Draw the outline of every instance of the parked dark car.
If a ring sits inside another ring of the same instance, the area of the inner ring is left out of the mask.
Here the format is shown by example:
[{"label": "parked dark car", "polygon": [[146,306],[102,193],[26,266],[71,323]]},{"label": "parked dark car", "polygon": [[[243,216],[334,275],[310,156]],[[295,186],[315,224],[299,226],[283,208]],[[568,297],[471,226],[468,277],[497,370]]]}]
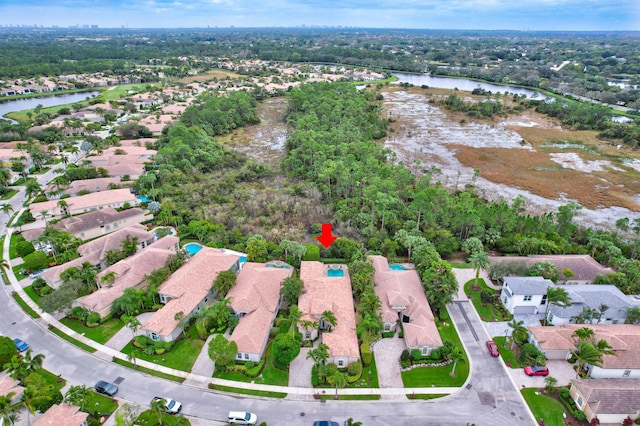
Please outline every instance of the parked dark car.
[{"label": "parked dark car", "polygon": [[21,339],[15,338],[13,341],[16,347],[19,352],[23,352],[29,349],[29,345]]},{"label": "parked dark car", "polygon": [[313,424],[313,426],[338,426],[340,425],[336,422],[325,420],[323,421],[315,421]]},{"label": "parked dark car", "polygon": [[549,372],[548,368],[545,366],[526,366],[524,369],[525,374],[529,376],[546,376],[550,373]]},{"label": "parked dark car", "polygon": [[99,381],[95,384],[94,388],[96,392],[110,396],[114,396],[117,392],[118,388],[115,384],[104,381]]},{"label": "parked dark car", "polygon": [[494,357],[498,357],[500,355],[497,344],[492,340],[488,340],[487,342],[486,340],[486,345],[489,351],[490,355]]}]

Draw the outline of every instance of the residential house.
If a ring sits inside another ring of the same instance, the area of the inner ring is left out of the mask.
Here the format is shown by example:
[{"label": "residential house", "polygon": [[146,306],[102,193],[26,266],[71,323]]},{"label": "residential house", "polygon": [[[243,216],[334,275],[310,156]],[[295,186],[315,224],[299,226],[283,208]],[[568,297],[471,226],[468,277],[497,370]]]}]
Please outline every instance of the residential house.
[{"label": "residential house", "polygon": [[[611,268],[607,268],[602,266],[589,255],[530,255],[528,256],[510,256],[506,257],[490,256],[490,260],[492,264],[504,262],[523,263],[529,266],[534,263],[543,262],[553,263],[561,274],[556,284],[592,284],[598,275],[605,275],[614,272]],[[564,274],[570,270],[570,274]]]},{"label": "residential house", "polygon": [[142,164],[153,161],[153,156],[158,152],[154,150],[150,150],[143,146],[133,146],[121,147],[111,147],[105,150],[99,155],[93,155],[86,158],[94,167],[104,167],[117,164]]},{"label": "residential house", "polygon": [[145,164],[141,163],[120,163],[116,164],[112,164],[102,167],[108,172],[109,176],[132,180],[136,179],[145,173]]},{"label": "residential house", "polygon": [[504,277],[504,284],[501,291],[500,297],[507,310],[512,314],[536,314],[545,312],[547,303],[547,287],[553,286],[553,282],[542,277]]},{"label": "residential house", "polygon": [[601,366],[586,364],[585,369],[593,379],[640,379],[640,330],[640,326],[628,324],[566,324],[561,326],[529,327],[529,341],[545,354],[547,359],[570,359],[572,351],[576,349],[577,338],[572,336],[577,329],[588,328],[594,331],[594,339],[606,341],[612,348],[616,355],[604,355]]},{"label": "residential house", "polygon": [[409,350],[419,349],[423,355],[428,355],[433,349],[442,347],[442,341],[434,320],[434,316],[424,292],[420,278],[416,270],[409,267],[413,265],[398,265],[395,269],[390,268],[387,258],[380,256],[370,256],[375,271],[374,276],[375,292],[381,302],[380,312],[383,323],[383,330],[387,332],[396,330],[400,321],[402,322],[405,344]]},{"label": "residential house", "polygon": [[583,380],[575,379],[571,381],[570,394],[576,404],[586,415],[586,420],[590,422],[597,417],[599,425],[620,425],[628,417],[633,420],[640,416],[640,380],[617,380],[613,379],[599,380]]},{"label": "residential house", "polygon": [[80,407],[64,403],[52,405],[48,410],[33,422],[32,426],[87,426],[87,419],[90,414],[80,411]]},{"label": "residential house", "polygon": [[73,267],[78,268],[82,268],[82,266],[85,262],[95,266],[101,262],[97,257],[97,253],[92,254],[84,257],[80,257],[56,266],[51,267],[41,273],[40,277],[46,282],[46,284],[56,290],[63,282],[62,275],[64,271]]},{"label": "residential house", "polygon": [[118,211],[113,208],[104,208],[64,219],[60,220],[54,227],[69,233],[83,240],[90,240],[117,230],[123,228],[151,220],[153,216],[146,213],[140,208],[132,208],[122,211]]},{"label": "residential house", "polygon": [[81,257],[85,257],[90,256],[98,260],[96,267],[101,270],[107,267],[105,260],[106,256],[109,251],[122,251],[123,245],[128,239],[136,242],[136,251],[140,250],[152,244],[156,239],[156,235],[152,232],[148,230],[146,226],[139,224],[133,224],[96,239],[90,241],[79,246],[77,250]]},{"label": "residential house", "polygon": [[280,289],[283,281],[293,273],[293,267],[281,261],[272,261],[264,264],[247,262],[243,266],[238,276],[235,284],[227,294],[233,314],[239,318],[239,322],[230,336],[230,340],[235,341],[238,347],[237,360],[259,362],[268,342],[271,328],[279,310],[280,304]]},{"label": "residential house", "polygon": [[160,301],[164,306],[156,312],[140,327],[150,339],[157,341],[171,341],[176,339],[182,331],[181,321],[175,315],[181,312],[187,318],[213,302],[214,292],[212,285],[220,271],[230,270],[239,271],[241,256],[234,253],[230,253],[222,249],[203,247],[200,251],[174,273],[162,284],[158,290]]},{"label": "residential house", "polygon": [[[112,265],[97,275],[98,290],[88,295],[78,298],[75,304],[92,312],[96,312],[103,318],[110,313],[112,306],[116,299],[123,295],[125,290],[132,287],[140,289],[147,285],[146,277],[153,272],[164,267],[168,258],[177,253],[179,240],[176,236],[165,236],[137,253]],[[105,280],[104,277],[114,272],[113,281]]]},{"label": "residential house", "polygon": [[[115,189],[69,198],[62,200],[52,200],[38,203],[34,203],[29,206],[29,210],[34,217],[39,218],[44,214],[48,217],[59,217],[67,214],[74,215],[107,208],[122,208],[127,204],[132,207],[136,206],[141,203],[129,189]],[[66,204],[66,208],[58,204],[63,200]]]},{"label": "residential house", "polygon": [[[324,331],[322,335],[322,342],[328,346],[329,355],[328,362],[337,364],[341,369],[358,360],[360,356],[357,335],[351,283],[346,267],[342,265],[328,265],[315,261],[302,261],[300,269],[300,277],[305,285],[299,298],[298,307],[303,314],[302,320],[319,322],[319,329]],[[298,328],[305,340],[315,339],[318,335],[318,329],[307,330],[300,324]],[[324,311],[330,311],[336,319],[336,326],[332,327],[320,320]]]},{"label": "residential house", "polygon": [[640,307],[640,303],[633,303],[630,298],[625,295],[614,285],[598,285],[573,285],[564,287],[571,298],[572,305],[563,308],[555,305],[551,306],[548,313],[548,323],[555,325],[559,325],[579,322],[613,324],[624,323],[627,317],[627,309],[634,307]]},{"label": "residential house", "polygon": [[71,182],[67,188],[62,192],[65,194],[75,196],[80,192],[88,192],[90,193],[103,191],[122,186],[122,181],[118,178],[108,177],[106,178],[101,178],[78,180]]},{"label": "residential house", "polygon": [[10,404],[15,404],[21,401],[25,387],[21,386],[19,381],[14,379],[7,375],[3,374],[0,377],[0,396],[8,396],[10,392],[14,394]]}]

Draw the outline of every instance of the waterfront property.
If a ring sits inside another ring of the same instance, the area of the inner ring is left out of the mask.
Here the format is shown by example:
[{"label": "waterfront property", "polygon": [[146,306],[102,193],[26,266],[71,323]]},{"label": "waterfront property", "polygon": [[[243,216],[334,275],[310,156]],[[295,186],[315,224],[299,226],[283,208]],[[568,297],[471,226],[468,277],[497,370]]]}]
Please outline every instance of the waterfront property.
[{"label": "waterfront property", "polygon": [[[322,342],[329,347],[329,357],[327,362],[336,364],[342,368],[358,360],[360,356],[356,330],[355,313],[354,309],[351,282],[345,266],[337,264],[332,270],[342,272],[342,276],[332,276],[328,274],[329,266],[317,261],[302,261],[300,269],[300,277],[304,284],[303,291],[300,296],[298,306],[303,315],[302,320],[319,321],[319,330],[325,330],[322,334]],[[305,340],[312,340],[318,337],[318,330],[314,329],[306,330],[300,324],[298,328]],[[332,327],[321,320],[322,314],[327,311],[331,311],[336,319],[336,326]]]},{"label": "waterfront property", "polygon": [[242,269],[238,275],[236,283],[227,294],[232,312],[240,319],[229,339],[235,341],[238,347],[237,360],[260,362],[268,341],[271,328],[276,317],[280,306],[280,289],[283,281],[293,273],[293,268],[280,261],[277,265],[272,261],[265,264],[248,262],[243,265]]}]

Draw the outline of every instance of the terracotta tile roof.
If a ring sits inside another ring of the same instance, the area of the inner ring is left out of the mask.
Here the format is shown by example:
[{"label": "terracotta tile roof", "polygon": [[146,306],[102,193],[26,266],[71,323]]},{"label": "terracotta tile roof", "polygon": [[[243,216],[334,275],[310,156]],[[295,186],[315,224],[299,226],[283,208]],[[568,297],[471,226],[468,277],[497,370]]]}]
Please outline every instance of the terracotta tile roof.
[{"label": "terracotta tile roof", "polygon": [[[103,209],[89,212],[61,220],[55,227],[70,233],[75,234],[104,225],[111,224],[115,222],[122,221],[137,216],[144,215],[144,211],[139,208],[132,208],[118,212],[113,208],[105,208]],[[150,214],[148,217],[151,218]]]},{"label": "terracotta tile roof", "polygon": [[604,339],[611,345],[617,356],[609,355],[604,355],[602,368],[609,369],[640,369],[640,326],[629,324],[567,324],[562,326],[534,327],[529,327],[530,332],[543,350],[575,350],[575,340],[571,336],[576,330],[585,327],[594,330],[594,338],[599,340]]},{"label": "terracotta tile roof", "polygon": [[374,276],[375,290],[381,302],[381,313],[384,320],[391,323],[398,319],[398,310],[402,311],[411,318],[409,323],[403,323],[404,334],[407,345],[413,347],[426,345],[434,347],[442,346],[442,341],[434,320],[434,316],[424,292],[421,281],[416,270],[411,269],[403,270],[390,270],[386,257],[380,256],[370,256],[375,270]]},{"label": "terracotta tile roof", "polygon": [[489,256],[491,263],[510,262],[523,262],[529,265],[538,262],[549,262],[555,264],[558,270],[568,269],[572,271],[574,275],[570,280],[579,281],[585,281],[592,282],[598,274],[606,274],[614,272],[611,268],[607,268],[602,266],[589,255],[531,255],[522,257],[513,256],[503,257]]},{"label": "terracotta tile roof", "polygon": [[122,260],[102,271],[97,276],[97,283],[101,284],[101,278],[110,272],[114,272],[116,276],[115,280],[111,286],[104,286],[91,294],[78,298],[77,302],[81,305],[93,311],[100,312],[110,307],[116,299],[123,295],[125,289],[138,286],[144,282],[145,276],[158,269],[163,268],[169,256],[175,254],[175,250],[154,247],[155,243],[150,246],[141,250],[128,258]]},{"label": "terracotta tile roof", "polygon": [[64,190],[64,194],[74,195],[79,192],[86,190],[92,192],[97,192],[101,191],[108,190],[110,185],[122,185],[120,178],[109,177],[105,178],[98,178],[92,179],[78,180],[71,182],[69,186]]},{"label": "terracotta tile roof", "polygon": [[0,396],[6,396],[11,392],[15,393],[14,398],[18,398],[21,396],[25,389],[24,387],[19,385],[19,381],[16,380],[8,376],[2,376],[0,379]]},{"label": "terracotta tile roof", "polygon": [[61,279],[60,277],[63,272],[70,268],[75,267],[80,267],[86,262],[92,265],[96,265],[100,263],[100,259],[98,258],[97,253],[92,253],[92,254],[74,259],[66,263],[49,268],[41,274],[42,278],[49,283],[53,284],[58,283]]},{"label": "terracotta tile roof", "polygon": [[89,414],[87,413],[81,412],[79,407],[65,403],[52,405],[48,410],[33,422],[32,426],[79,426],[86,420]]},{"label": "terracotta tile roof", "polygon": [[264,264],[246,262],[237,278],[235,286],[225,296],[230,299],[230,307],[237,313],[245,313],[229,338],[237,343],[239,352],[261,354],[262,347],[267,338],[280,301],[280,290],[282,282],[293,273],[293,269],[289,265],[281,264],[285,267],[277,267],[274,262]]},{"label": "terracotta tile roof", "polygon": [[589,405],[596,415],[601,414],[624,414],[633,415],[640,411],[640,380],[626,379],[604,379],[590,380],[572,379],[571,382],[584,397]]},{"label": "terracotta tile roof", "polygon": [[360,354],[355,328],[356,325],[351,283],[345,266],[341,269],[345,272],[343,277],[328,277],[325,265],[320,262],[312,261],[302,261],[300,269],[300,277],[304,283],[304,287],[298,303],[299,308],[304,314],[303,319],[316,321],[324,311],[331,311],[336,318],[337,324],[331,332],[324,332],[321,339],[329,348],[330,357],[341,356],[347,356],[353,358],[359,358]]},{"label": "terracotta tile roof", "polygon": [[127,163],[123,164],[113,164],[102,166],[109,174],[111,176],[119,176],[119,177],[127,175],[132,176],[138,176],[144,173],[145,169],[145,165],[141,163]]},{"label": "terracotta tile roof", "polygon": [[147,241],[153,241],[155,238],[155,234],[147,230],[146,226],[139,224],[134,224],[100,237],[79,246],[77,250],[81,257],[96,252],[99,260],[105,259],[106,252],[114,250],[122,250],[122,244],[128,237],[132,239],[137,238],[138,244]]},{"label": "terracotta tile roof", "polygon": [[[85,209],[113,204],[128,202],[133,206],[139,204],[139,202],[130,190],[126,189],[119,189],[103,191],[75,197],[68,198],[64,200],[67,203],[69,211],[79,211]],[[57,214],[60,210],[57,203],[61,200],[51,200],[46,202],[34,203],[29,206],[30,212],[37,217],[41,211],[51,211]]]},{"label": "terracotta tile roof", "polygon": [[178,312],[182,312],[187,316],[192,312],[211,290],[213,282],[219,272],[231,269],[239,260],[241,256],[225,253],[220,249],[204,247],[185,264],[170,276],[159,288],[159,294],[164,294],[172,298],[167,304],[157,311],[143,324],[142,329],[155,332],[161,335],[166,336],[172,333],[179,324],[174,317]]}]

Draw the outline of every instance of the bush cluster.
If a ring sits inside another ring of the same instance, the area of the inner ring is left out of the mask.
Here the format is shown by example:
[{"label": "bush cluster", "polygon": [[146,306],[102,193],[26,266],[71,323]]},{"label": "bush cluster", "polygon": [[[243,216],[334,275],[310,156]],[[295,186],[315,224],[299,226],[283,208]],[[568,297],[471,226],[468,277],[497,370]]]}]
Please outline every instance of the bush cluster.
[{"label": "bush cluster", "polygon": [[133,346],[137,348],[142,350],[142,352],[148,355],[159,355],[163,354],[172,350],[175,344],[174,341],[167,342],[155,341],[145,336],[136,336],[133,341]]}]

